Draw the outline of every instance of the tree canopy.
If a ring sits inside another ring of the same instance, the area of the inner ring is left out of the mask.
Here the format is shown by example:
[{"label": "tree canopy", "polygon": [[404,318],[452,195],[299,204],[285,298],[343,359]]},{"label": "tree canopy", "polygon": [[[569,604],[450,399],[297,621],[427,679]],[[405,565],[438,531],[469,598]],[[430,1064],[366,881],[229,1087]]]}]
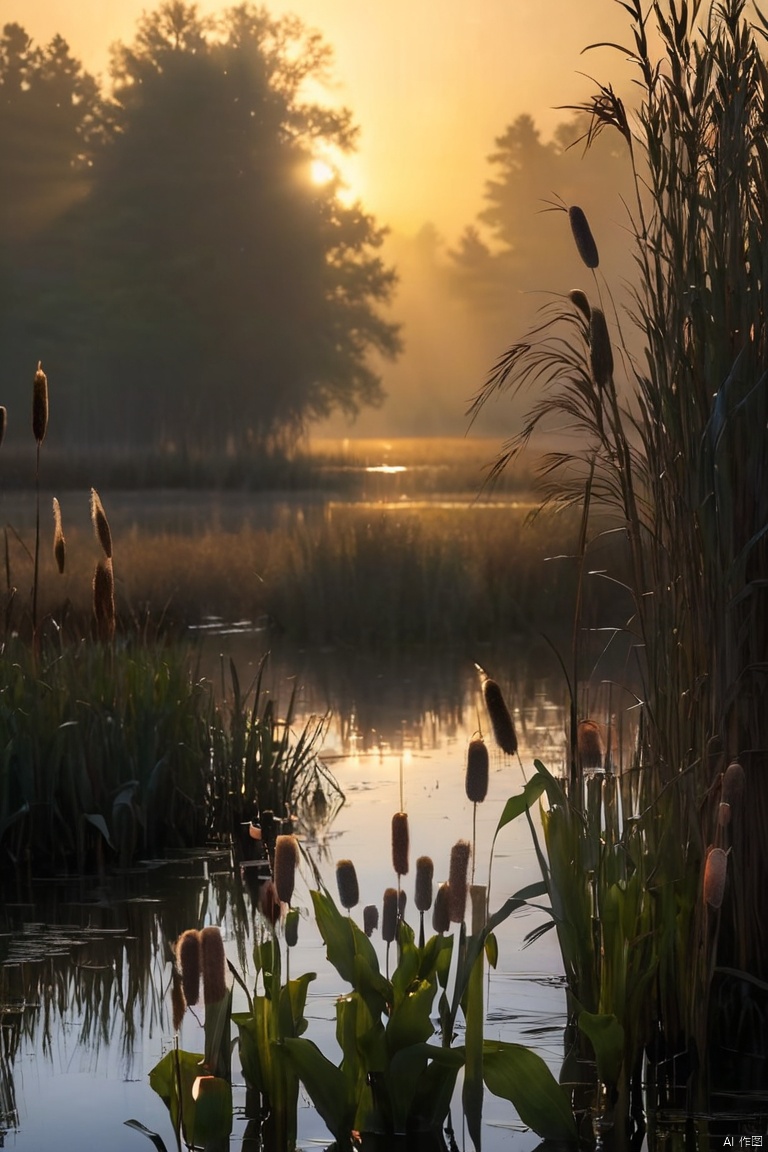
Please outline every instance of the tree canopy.
[{"label": "tree canopy", "polygon": [[[7,26],[0,61],[0,93],[12,92],[21,60],[30,72],[23,91],[41,90],[36,118],[22,108],[23,100],[2,99],[0,126],[4,162],[21,186],[25,168],[6,141],[21,133],[27,152],[59,167],[44,183],[57,210],[32,214],[33,198],[21,192],[2,235],[3,285],[18,301],[11,359],[56,355],[65,389],[71,434],[146,443],[154,439],[211,447],[229,441],[265,445],[288,439],[313,418],[341,409],[349,413],[382,399],[381,383],[366,361],[371,349],[393,358],[399,350],[398,330],[378,310],[391,298],[396,276],[378,254],[384,232],[361,206],[342,202],[338,178],[319,185],[310,180],[313,157],[349,151],[357,137],[350,112],[308,100],[307,87],[327,80],[332,53],[320,36],[292,17],[276,18],[246,3],[208,20],[181,0],[170,0],[140,20],[135,40],[113,50],[110,95],[103,96],[57,38],[45,51],[32,49],[22,28]],[[66,134],[45,101],[48,72],[65,84]]]}]

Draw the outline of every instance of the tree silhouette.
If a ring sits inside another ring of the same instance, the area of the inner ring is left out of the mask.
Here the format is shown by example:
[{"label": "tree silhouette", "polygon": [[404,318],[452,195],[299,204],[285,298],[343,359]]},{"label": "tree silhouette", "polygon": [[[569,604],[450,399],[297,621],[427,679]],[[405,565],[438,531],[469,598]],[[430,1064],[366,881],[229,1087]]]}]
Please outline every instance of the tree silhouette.
[{"label": "tree silhouette", "polygon": [[[118,425],[123,437],[212,446],[226,442],[272,444],[290,438],[311,419],[339,407],[351,413],[381,398],[380,382],[365,361],[370,348],[393,357],[399,349],[397,330],[375,310],[390,297],[396,278],[375,253],[384,234],[358,205],[346,208],[339,199],[336,180],[321,187],[310,182],[310,165],[319,146],[348,150],[356,137],[350,113],[305,101],[300,94],[307,80],[322,81],[331,55],[320,37],[292,18],[273,20],[265,11],[242,4],[215,22],[201,19],[195,6],[173,0],[141,20],[135,41],[114,51],[112,132],[94,161],[92,194],[80,217],[87,220],[87,278],[99,336],[81,351],[85,380],[107,376],[116,389]],[[97,435],[114,435],[115,407],[101,410],[94,395],[88,404]]]}]

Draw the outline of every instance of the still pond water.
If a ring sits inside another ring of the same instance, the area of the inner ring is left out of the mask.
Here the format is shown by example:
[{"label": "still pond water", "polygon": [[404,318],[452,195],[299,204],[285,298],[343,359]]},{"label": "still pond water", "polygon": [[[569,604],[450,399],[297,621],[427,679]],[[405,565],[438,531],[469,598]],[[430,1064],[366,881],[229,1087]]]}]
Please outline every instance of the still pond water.
[{"label": "still pond water", "polygon": [[[176,1144],[166,1108],[148,1085],[148,1072],[173,1043],[169,990],[172,942],[188,927],[221,926],[228,957],[252,987],[251,951],[263,928],[226,853],[150,864],[130,874],[91,880],[6,883],[0,931],[0,999],[2,1038],[0,1073],[0,1146],[23,1152],[141,1152],[152,1147],[147,1138],[123,1123],[134,1118],[161,1136],[169,1150]],[[390,820],[400,806],[401,768],[404,807],[409,813],[412,861],[421,853],[434,857],[436,881],[446,879],[451,844],[472,836],[472,807],[464,793],[465,748],[477,726],[481,703],[475,671],[458,660],[453,667],[408,673],[348,667],[340,680],[321,667],[301,677],[305,712],[335,705],[323,753],[347,800],[325,827],[306,831],[304,846],[335,894],[335,860],[350,857],[357,867],[362,903],[380,903],[384,888],[395,883],[390,853]],[[539,921],[539,913],[512,916],[498,931],[500,962],[488,981],[486,1036],[534,1046],[557,1074],[562,1057],[565,999],[554,933],[523,949],[523,938]],[[291,952],[291,975],[316,971],[307,1006],[308,1036],[334,1055],[334,1002],[346,989],[329,963],[309,912],[312,876],[304,867],[293,900],[302,912],[298,946]],[[562,762],[563,698],[547,682],[530,677],[513,687],[523,763],[528,770],[535,755],[557,769]],[[493,875],[492,907],[539,876],[527,826],[519,820],[499,835]],[[478,808],[476,882],[486,882],[491,838],[504,803],[524,784],[520,764],[492,751],[489,796]],[[510,1104],[485,1093],[484,1149],[527,1152],[540,1142],[520,1122]],[[325,1149],[332,1138],[302,1092],[299,1116],[299,1146]],[[230,1147],[239,1152],[245,1127],[245,1093],[234,1058],[235,1120]],[[182,1048],[201,1050],[203,1030],[187,1011],[180,1036]],[[243,636],[237,657],[244,675],[259,657]],[[454,1104],[453,1117],[459,1148],[471,1147]],[[245,995],[235,986],[233,1010],[246,1010]],[[374,934],[383,970],[385,949]],[[404,881],[411,908],[413,887]]]}]

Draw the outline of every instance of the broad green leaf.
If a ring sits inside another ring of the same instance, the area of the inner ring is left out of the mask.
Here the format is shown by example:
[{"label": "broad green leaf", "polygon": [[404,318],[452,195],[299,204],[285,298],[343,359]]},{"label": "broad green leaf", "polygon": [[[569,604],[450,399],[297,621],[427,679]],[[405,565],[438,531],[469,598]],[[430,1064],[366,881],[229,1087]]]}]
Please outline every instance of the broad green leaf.
[{"label": "broad green leaf", "polygon": [[348,1142],[355,1115],[356,1103],[349,1093],[349,1083],[342,1071],[329,1061],[313,1042],[304,1038],[288,1038],[284,1043],[286,1053],[319,1114],[339,1144]]},{"label": "broad green leaf", "polygon": [[[194,1130],[196,1105],[192,1095],[192,1087],[196,1079],[205,1072],[202,1054],[188,1052],[184,1050],[172,1049],[154,1066],[149,1075],[150,1086],[160,1097],[169,1109],[174,1130],[178,1131],[180,1126],[185,1138],[190,1141]],[[179,1081],[181,1085],[181,1094],[178,1090]]]},{"label": "broad green leaf", "polygon": [[610,1085],[615,1085],[618,1080],[623,1059],[625,1038],[624,1029],[615,1015],[591,1013],[583,1010],[578,1017],[578,1026],[590,1041],[595,1052],[598,1074],[601,1080]]},{"label": "broad green leaf", "polygon": [[373,972],[378,973],[378,961],[375,950],[369,939],[357,926],[351,918],[342,915],[329,895],[318,891],[311,892],[317,926],[326,945],[328,959],[347,983],[355,987],[355,958],[358,954]]},{"label": "broad green leaf", "polygon": [[483,1075],[486,1086],[492,1093],[510,1101],[514,1106],[523,1122],[538,1135],[546,1139],[577,1141],[577,1131],[566,1092],[557,1082],[542,1058],[524,1046],[496,1041],[484,1041]]},{"label": "broad green leaf", "polygon": [[193,1135],[191,1140],[194,1144],[207,1146],[228,1140],[232,1127],[232,1090],[229,1082],[219,1077],[205,1076],[198,1081],[196,1106],[193,1121]]},{"label": "broad green leaf", "polygon": [[546,781],[540,776],[536,776],[527,782],[521,794],[512,797],[507,801],[497,825],[496,833],[519,816],[537,800],[545,789]]},{"label": "broad green leaf", "polygon": [[387,1048],[390,1058],[399,1050],[428,1040],[435,1032],[430,1016],[437,985],[435,979],[411,984],[411,990],[401,997],[394,1007],[385,1029]]},{"label": "broad green leaf", "polygon": [[420,1043],[402,1049],[394,1055],[389,1068],[389,1078],[393,1103],[393,1120],[398,1131],[427,1130],[441,1126],[449,1109],[457,1075],[464,1062],[464,1051],[460,1048],[446,1048],[426,1043]]},{"label": "broad green leaf", "polygon": [[100,814],[93,814],[85,813],[84,818],[100,831],[110,848],[114,850],[114,846],[110,837],[109,830],[104,817]]}]

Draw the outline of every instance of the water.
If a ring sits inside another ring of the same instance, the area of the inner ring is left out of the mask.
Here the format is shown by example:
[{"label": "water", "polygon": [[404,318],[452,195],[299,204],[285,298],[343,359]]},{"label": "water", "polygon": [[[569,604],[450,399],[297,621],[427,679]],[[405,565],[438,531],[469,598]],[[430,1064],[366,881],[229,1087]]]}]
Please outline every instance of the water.
[{"label": "water", "polygon": [[[261,924],[226,857],[190,857],[102,881],[20,883],[7,893],[0,947],[0,990],[5,1076],[0,1087],[5,1146],[23,1152],[74,1152],[98,1147],[123,1152],[152,1147],[147,1138],[123,1124],[132,1117],[161,1135],[169,1150],[176,1144],[166,1109],[147,1083],[147,1074],[172,1043],[168,990],[171,945],[184,928],[220,924],[229,958],[252,986],[249,958]],[[464,793],[465,748],[477,721],[476,679],[465,670],[457,700],[445,686],[434,687],[430,708],[419,695],[416,709],[404,711],[406,695],[384,694],[377,707],[355,703],[330,726],[325,752],[347,800],[331,824],[306,836],[305,844],[330,890],[335,893],[334,861],[345,856],[356,863],[363,903],[380,903],[384,888],[395,883],[390,856],[390,816],[400,808],[401,768],[404,805],[409,814],[412,863],[420,853],[434,856],[436,881],[447,878],[449,848],[459,838],[471,838],[472,812]],[[499,929],[500,964],[487,983],[487,1037],[533,1044],[557,1072],[561,1060],[565,1002],[554,935],[549,934],[527,952],[521,942],[540,914],[514,916]],[[308,1002],[309,1036],[331,1055],[334,1048],[334,999],[346,990],[324,957],[324,948],[309,913],[311,873],[303,867],[294,902],[302,910],[298,946],[291,953],[291,974],[316,970]],[[526,824],[519,822],[500,834],[494,869],[492,907],[538,876]],[[486,881],[489,845],[503,804],[523,783],[520,765],[492,752],[489,797],[478,809],[476,881]],[[539,1141],[521,1125],[510,1104],[485,1094],[486,1149],[525,1152]],[[548,716],[563,731],[554,702],[541,690],[518,711],[518,724],[532,736],[521,749],[524,764],[542,749],[542,719]],[[331,1137],[302,1093],[299,1122],[301,1148],[329,1145]],[[189,1011],[181,1030],[181,1047],[202,1050],[202,1031]],[[242,1147],[244,1091],[236,1072],[236,1113],[231,1149]],[[245,995],[235,987],[234,1010],[246,1009]],[[411,876],[403,884],[413,910]],[[379,938],[377,946],[383,971],[385,954]]]}]

